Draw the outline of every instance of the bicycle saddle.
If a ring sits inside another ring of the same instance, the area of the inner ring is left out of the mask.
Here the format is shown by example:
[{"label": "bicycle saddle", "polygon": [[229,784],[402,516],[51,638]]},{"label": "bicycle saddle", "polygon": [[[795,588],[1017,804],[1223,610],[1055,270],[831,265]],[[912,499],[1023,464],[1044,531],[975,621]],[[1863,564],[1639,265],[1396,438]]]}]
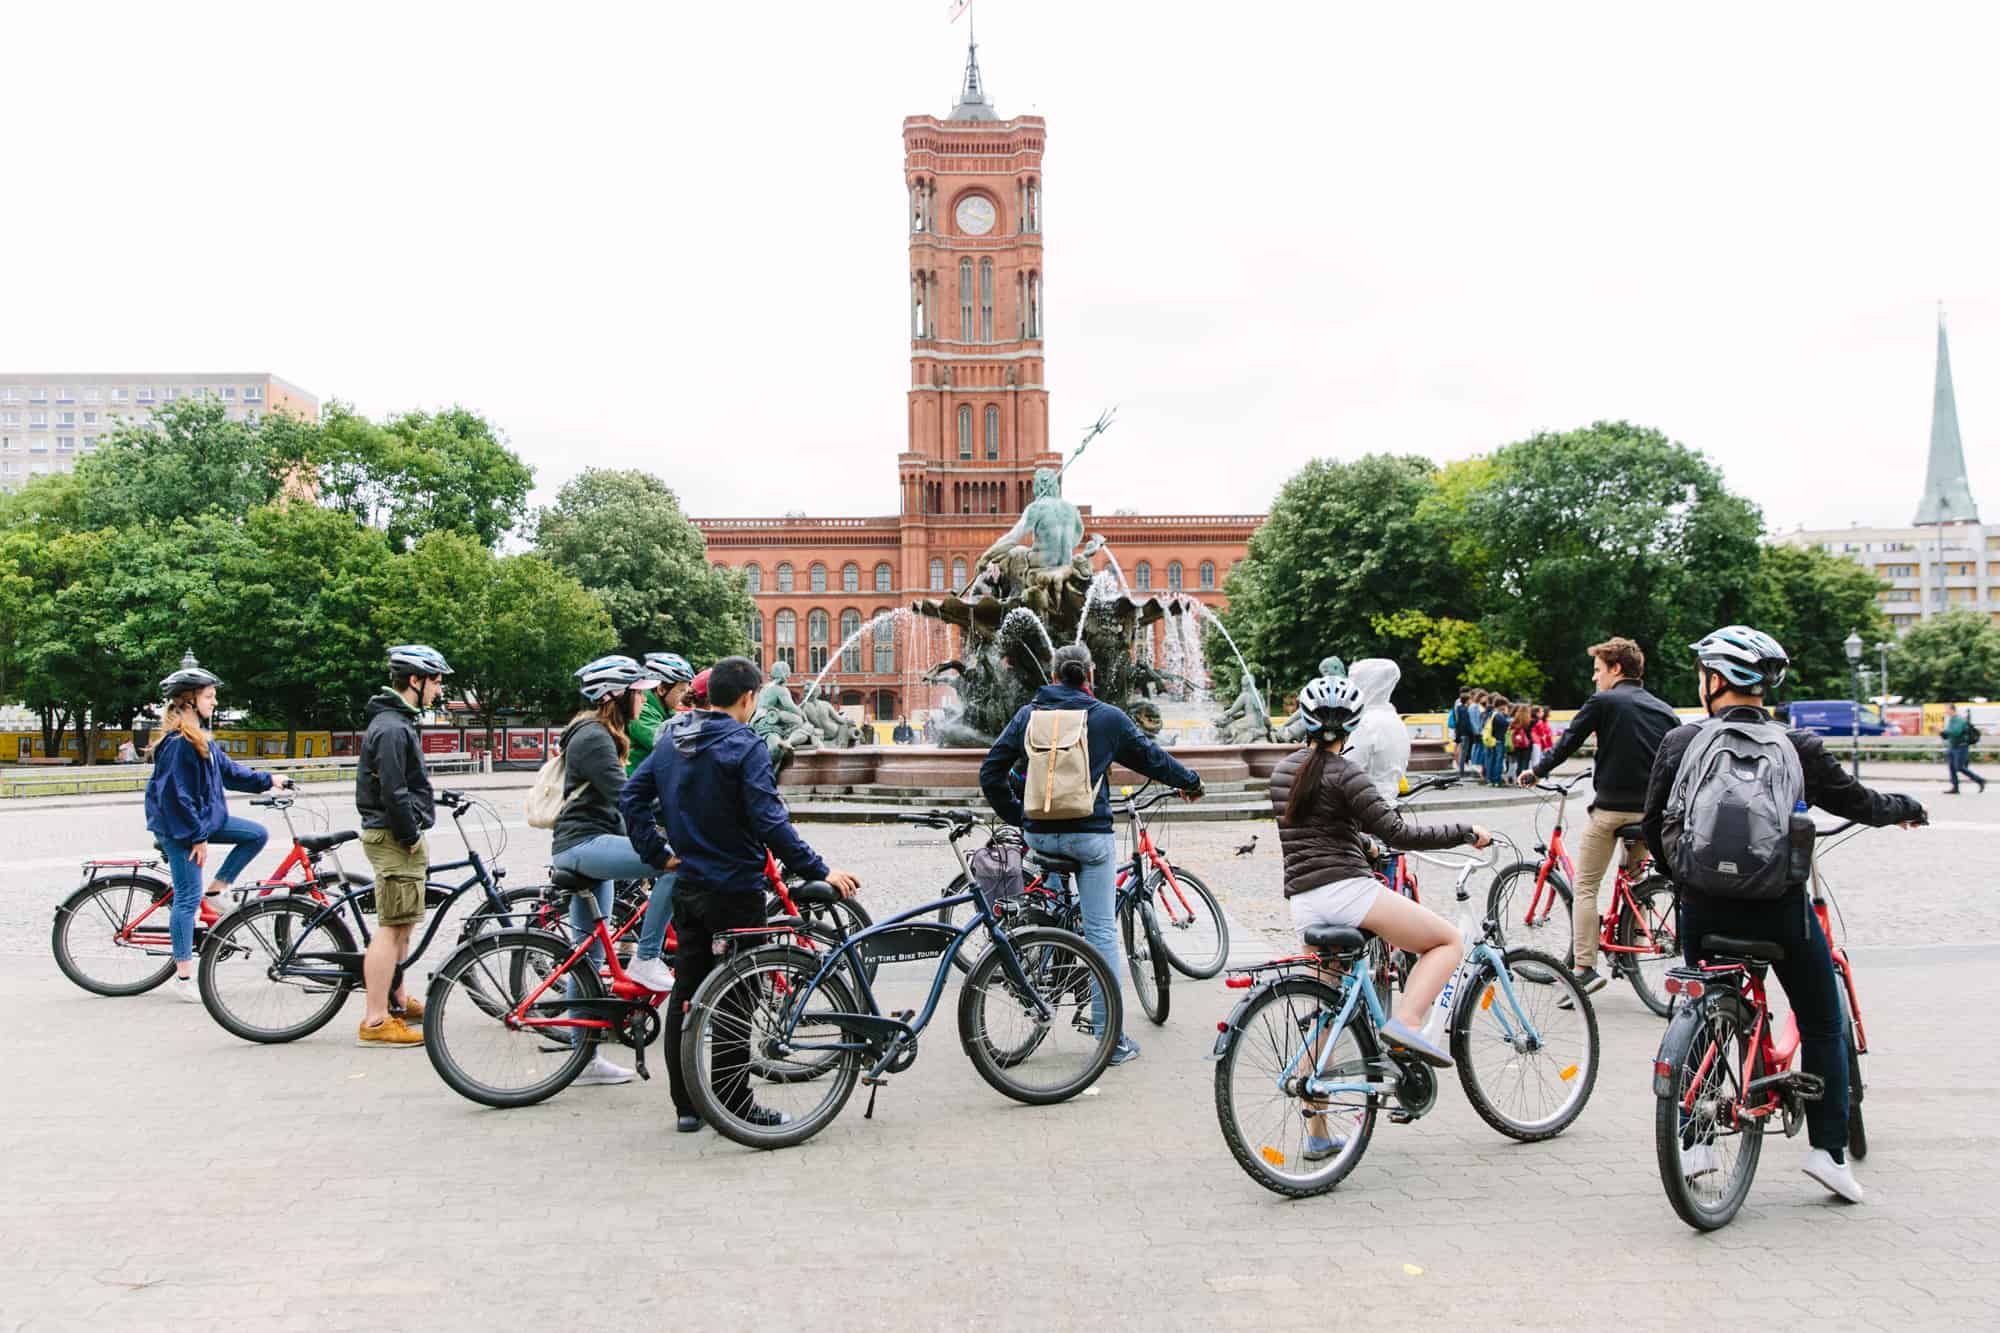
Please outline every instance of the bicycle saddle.
[{"label": "bicycle saddle", "polygon": [[1361,929],[1320,924],[1307,927],[1303,932],[1303,938],[1308,947],[1318,952],[1349,956],[1358,954],[1366,948],[1368,935]]},{"label": "bicycle saddle", "polygon": [[1643,839],[1643,827],[1641,822],[1634,822],[1620,826],[1615,831],[1615,837],[1620,840],[1629,841],[1634,841]]},{"label": "bicycle saddle", "polygon": [[1083,867],[1082,863],[1074,859],[1051,853],[1031,851],[1030,855],[1034,863],[1047,874],[1070,875],[1079,875]]},{"label": "bicycle saddle", "polygon": [[317,854],[359,838],[359,832],[355,830],[347,830],[333,833],[300,835],[297,839],[298,844],[310,854]]},{"label": "bicycle saddle", "polygon": [[789,894],[794,903],[803,906],[828,906],[840,900],[840,893],[829,884],[823,881],[812,881],[789,888]]},{"label": "bicycle saddle", "polygon": [[1767,962],[1783,961],[1785,954],[1783,946],[1773,941],[1745,939],[1712,934],[1701,937],[1702,954]]},{"label": "bicycle saddle", "polygon": [[599,882],[574,870],[552,868],[550,878],[552,886],[561,893],[571,894],[596,891]]}]

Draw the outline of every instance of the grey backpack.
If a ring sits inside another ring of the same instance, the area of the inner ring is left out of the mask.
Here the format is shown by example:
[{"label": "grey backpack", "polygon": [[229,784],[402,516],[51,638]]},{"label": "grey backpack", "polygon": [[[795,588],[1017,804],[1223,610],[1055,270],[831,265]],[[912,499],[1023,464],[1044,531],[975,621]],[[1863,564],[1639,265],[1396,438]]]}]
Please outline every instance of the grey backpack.
[{"label": "grey backpack", "polygon": [[1803,768],[1784,726],[1769,720],[1714,719],[1702,725],[1682,756],[1664,811],[1661,836],[1671,877],[1684,888],[1719,898],[1761,900],[1780,898],[1797,874],[1793,812],[1804,791]]}]

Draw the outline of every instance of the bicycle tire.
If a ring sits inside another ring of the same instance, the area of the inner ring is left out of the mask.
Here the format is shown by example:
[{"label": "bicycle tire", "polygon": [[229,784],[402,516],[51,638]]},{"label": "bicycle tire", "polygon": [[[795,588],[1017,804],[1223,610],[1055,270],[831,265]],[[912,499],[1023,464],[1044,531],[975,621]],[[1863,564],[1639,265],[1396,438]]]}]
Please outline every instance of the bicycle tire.
[{"label": "bicycle tire", "polygon": [[[1568,970],[1550,955],[1536,950],[1512,949],[1504,952],[1501,962],[1518,981],[1529,967],[1550,976],[1550,984],[1514,987],[1514,1000],[1522,1009],[1515,1015],[1490,965],[1471,975],[1454,1005],[1450,1039],[1451,1051],[1466,1097],[1480,1117],[1495,1130],[1520,1142],[1539,1142],[1555,1137],[1571,1125],[1589,1103],[1601,1064],[1599,1033],[1593,1007]],[[1566,1041],[1560,1051],[1547,1044],[1536,1050],[1522,1050],[1518,1041],[1509,1041],[1509,1019],[1523,1017],[1542,1030],[1579,1016],[1584,1020],[1583,1049],[1578,1053]],[[1529,1073],[1534,1073],[1542,1090],[1553,1091],[1546,1077],[1551,1074],[1564,1094],[1550,1113],[1530,1119],[1508,1113],[1496,1096],[1510,1079],[1525,1093],[1530,1092]],[[1480,1073],[1482,1053],[1502,1047],[1509,1052],[1491,1081]],[[1475,1027],[1481,1015],[1493,1015],[1492,1042],[1476,1040]],[[1563,1010],[1558,1002],[1567,993],[1573,1007]]]},{"label": "bicycle tire", "polygon": [[[1010,932],[1008,938],[1031,986],[1053,1013],[1045,1020],[1028,1005],[1006,972],[998,939],[980,955],[962,985],[957,1015],[962,1048],[984,1081],[1003,1095],[1028,1105],[1051,1105],[1071,1099],[1093,1084],[1108,1067],[1123,1029],[1122,995],[1109,962],[1079,935],[1043,926]],[[1076,1072],[1049,1086],[1032,1085],[1017,1076],[1033,1056],[1047,1054],[1051,1039],[1064,1035],[1065,1026],[1090,1040],[1088,1051],[1060,1060],[1076,1066]],[[999,1016],[1020,1016],[1033,1038],[1009,1045],[992,1040],[987,1011],[990,1005]],[[1100,1028],[1091,1017],[1094,991],[1103,996],[1104,1020]],[[1076,1010],[1065,1017],[1066,1006]]]},{"label": "bicycle tire", "polygon": [[[1168,867],[1183,896],[1191,899],[1184,908],[1172,895],[1174,891],[1160,871],[1152,871],[1146,884],[1149,895],[1158,898],[1162,911],[1155,911],[1156,919],[1165,918],[1160,930],[1170,965],[1191,980],[1207,980],[1218,974],[1227,963],[1230,947],[1229,921],[1214,895],[1198,875],[1170,862]],[[1212,943],[1202,928],[1204,913],[1212,926]],[[1193,915],[1181,920],[1190,911]]]},{"label": "bicycle tire", "polygon": [[174,963],[169,956],[150,974],[134,967],[134,979],[120,980],[93,971],[88,961],[91,955],[79,951],[85,937],[78,933],[73,946],[71,933],[88,931],[94,940],[99,929],[117,953],[130,952],[136,958],[150,957],[141,946],[116,944],[117,931],[139,910],[152,905],[161,895],[172,895],[172,883],[137,872],[97,878],[73,891],[56,909],[51,929],[51,949],[58,967],[70,981],[89,992],[108,997],[124,997],[146,993],[165,983],[174,973]]},{"label": "bicycle tire", "polygon": [[[1677,1215],[1689,1226],[1702,1231],[1715,1231],[1732,1221],[1748,1195],[1761,1152],[1764,1120],[1747,1120],[1731,1137],[1741,1141],[1726,1187],[1711,1205],[1698,1197],[1682,1166],[1681,1100],[1711,1045],[1728,1054],[1713,1061],[1702,1086],[1740,1098],[1735,1071],[1749,1042],[1745,1027],[1733,1008],[1703,1000],[1702,1029],[1689,1044],[1681,1068],[1674,1071],[1669,1095],[1656,1097],[1655,1118],[1656,1156],[1663,1187]],[[1751,1082],[1763,1075],[1761,1051],[1750,1050],[1748,1068]]]},{"label": "bicycle tire", "polygon": [[[436,971],[428,988],[423,1026],[424,1045],[434,1069],[449,1087],[469,1100],[502,1109],[537,1104],[568,1086],[594,1057],[597,1038],[574,1041],[566,1052],[540,1052],[553,1029],[507,1029],[500,1017],[567,960],[572,948],[559,936],[533,930],[496,930],[474,936],[454,950]],[[476,1039],[503,1050],[518,1063],[525,1056],[562,1053],[562,1060],[542,1074],[503,1085],[467,1071],[468,1053]],[[575,998],[593,999],[603,995],[595,969],[580,966],[564,975],[576,985]]]},{"label": "bicycle tire", "polygon": [[[821,960],[809,951],[787,945],[772,945],[733,954],[707,977],[691,998],[678,1052],[684,1081],[704,1121],[730,1140],[750,1148],[773,1149],[795,1145],[816,1135],[835,1119],[851,1096],[860,1074],[860,1051],[835,1051],[833,1064],[813,1079],[787,1083],[767,1083],[767,1087],[823,1087],[821,1100],[810,1112],[773,1126],[756,1125],[724,1104],[715,1091],[712,1069],[704,1067],[704,1033],[712,1050],[717,1024],[734,1022],[725,1011],[734,992],[746,992],[739,1005],[762,1011],[773,993],[802,993],[807,981],[817,973]],[[822,977],[813,995],[829,1012],[860,1012],[844,978],[835,973]],[[763,976],[789,977],[785,987],[764,986]],[[810,1011],[800,1020],[800,1027],[813,1026]],[[743,1022],[746,1043],[754,1026]],[[745,1077],[755,1076],[754,1062]]]},{"label": "bicycle tire", "polygon": [[1152,917],[1150,901],[1141,899],[1127,905],[1120,915],[1120,928],[1125,955],[1142,1012],[1156,1026],[1164,1024],[1170,1012],[1172,971],[1156,924]]},{"label": "bicycle tire", "polygon": [[[941,898],[948,899],[972,891],[972,883],[966,872],[961,872],[954,876],[942,893]],[[957,910],[956,905],[946,903],[938,908],[936,915],[941,924],[951,925]]]},{"label": "bicycle tire", "polygon": [[[331,1021],[357,987],[354,977],[343,971],[338,982],[269,975],[282,954],[356,953],[354,937],[340,917],[330,913],[318,921],[326,907],[309,899],[275,897],[249,900],[208,930],[197,960],[196,973],[201,999],[215,1023],[236,1037],[261,1044],[283,1044],[314,1034]],[[321,1002],[290,1023],[260,1022],[249,1001],[235,998],[237,979],[251,984],[245,995],[274,999],[288,992],[322,996]],[[246,965],[241,971],[229,965],[240,960]],[[311,937],[324,935],[325,943]],[[327,966],[322,958],[314,966]]]},{"label": "bicycle tire", "polygon": [[[1535,949],[1568,962],[1573,955],[1571,932],[1572,889],[1559,867],[1550,869],[1547,882],[1555,894],[1540,906],[1538,918],[1530,924],[1525,917],[1534,904],[1533,893],[1541,862],[1520,861],[1513,863],[1497,872],[1487,894],[1486,916],[1495,922],[1499,948],[1521,947]],[[1527,895],[1516,902],[1515,895],[1524,889]],[[1561,947],[1551,947],[1559,937]]]},{"label": "bicycle tire", "polygon": [[1844,983],[1839,993],[1844,1038],[1847,1052],[1849,1092],[1847,1153],[1856,1160],[1866,1160],[1869,1148],[1863,1110],[1865,1086],[1860,1063],[1861,1053],[1855,1040],[1852,1014]]},{"label": "bicycle tire", "polygon": [[[1377,1119],[1378,1098],[1371,1093],[1352,1108],[1353,1124],[1342,1126],[1347,1142],[1319,1168],[1295,1175],[1279,1174],[1278,1169],[1302,1158],[1304,1130],[1299,1130],[1300,1154],[1292,1152],[1290,1131],[1306,1119],[1304,1100],[1279,1087],[1281,1071],[1293,1063],[1299,1034],[1306,1029],[1300,1008],[1340,1010],[1342,991],[1312,976],[1292,975],[1271,982],[1251,998],[1227,1036],[1216,1066],[1214,1095],[1219,1127],[1236,1162],[1251,1178],[1266,1189],[1289,1198],[1306,1198],[1327,1192],[1346,1179],[1365,1154]],[[1378,1054],[1374,1030],[1358,1013],[1331,1038],[1339,1066],[1339,1042],[1350,1039],[1360,1061]],[[1239,1070],[1246,1090],[1269,1086],[1274,1090],[1261,1114],[1237,1105]],[[1264,1016],[1280,1003],[1286,1010],[1267,1022]]]},{"label": "bicycle tire", "polygon": [[[1641,1002],[1658,1017],[1670,1017],[1678,1000],[1663,990],[1667,972],[1683,960],[1678,931],[1678,888],[1662,874],[1646,875],[1630,887],[1632,902],[1653,940],[1656,952],[1615,954],[1617,966],[1625,972]],[[1638,921],[1631,912],[1621,913],[1614,934],[1615,944],[1635,949],[1644,947]]]}]

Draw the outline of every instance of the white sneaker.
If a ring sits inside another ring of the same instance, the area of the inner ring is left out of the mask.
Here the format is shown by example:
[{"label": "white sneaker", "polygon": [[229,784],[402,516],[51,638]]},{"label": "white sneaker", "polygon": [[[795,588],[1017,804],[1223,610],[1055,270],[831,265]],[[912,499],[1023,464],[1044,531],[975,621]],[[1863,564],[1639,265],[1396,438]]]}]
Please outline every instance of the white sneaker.
[{"label": "white sneaker", "polygon": [[635,982],[656,993],[669,993],[674,985],[674,972],[662,957],[637,961],[626,968],[626,975]]},{"label": "white sneaker", "polygon": [[619,1066],[599,1055],[593,1057],[590,1063],[574,1080],[574,1084],[580,1086],[621,1084],[633,1080],[634,1074],[632,1070]]},{"label": "white sneaker", "polygon": [[1718,1151],[1713,1144],[1696,1144],[1681,1149],[1681,1162],[1685,1178],[1691,1181],[1720,1171],[1720,1159]]},{"label": "white sneaker", "polygon": [[1826,1150],[1812,1149],[1801,1169],[1810,1177],[1835,1194],[1851,1203],[1862,1203],[1866,1196],[1848,1164],[1834,1161]]},{"label": "white sneaker", "polygon": [[196,979],[191,975],[187,977],[175,977],[171,984],[172,993],[179,1002],[201,1004],[202,1000]]}]

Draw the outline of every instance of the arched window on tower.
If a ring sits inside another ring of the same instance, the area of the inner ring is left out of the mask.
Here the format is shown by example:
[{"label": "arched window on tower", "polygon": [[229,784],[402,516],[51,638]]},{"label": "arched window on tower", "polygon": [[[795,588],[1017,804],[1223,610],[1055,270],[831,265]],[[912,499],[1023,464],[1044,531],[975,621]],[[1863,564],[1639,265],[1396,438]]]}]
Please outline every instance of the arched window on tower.
[{"label": "arched window on tower", "polygon": [[1213,562],[1204,560],[1198,567],[1198,585],[1201,589],[1210,590],[1215,589],[1216,568]]},{"label": "arched window on tower", "polygon": [[860,573],[858,565],[851,563],[843,565],[841,576],[841,587],[844,592],[854,592],[859,591],[860,583]]},{"label": "arched window on tower", "polygon": [[795,611],[781,608],[775,615],[774,653],[773,662],[784,661],[788,667],[795,670],[797,666],[797,628]]},{"label": "arched window on tower", "polygon": [[973,417],[971,405],[960,405],[958,412],[958,455],[961,460],[971,460],[973,456]]},{"label": "arched window on tower", "polygon": [[744,566],[743,574],[746,590],[753,595],[761,593],[763,589],[763,578],[760,564],[753,562]]},{"label": "arched window on tower", "polygon": [[1134,569],[1133,579],[1135,590],[1150,590],[1152,586],[1152,568],[1149,561],[1139,560]]},{"label": "arched window on tower", "polygon": [[984,448],[985,458],[989,461],[997,461],[999,457],[999,408],[993,404],[985,408],[984,419]]},{"label": "arched window on tower", "polygon": [[1035,272],[1028,275],[1028,307],[1026,336],[1031,339],[1038,339],[1042,337],[1042,297],[1039,272]]},{"label": "arched window on tower", "polygon": [[974,335],[973,297],[973,261],[968,257],[961,260],[959,279],[960,324],[959,335],[961,341],[972,342]]},{"label": "arched window on tower", "polygon": [[827,569],[825,565],[815,561],[809,568],[809,590],[814,593],[823,593],[827,591]]},{"label": "arched window on tower", "polygon": [[826,668],[829,653],[830,618],[824,610],[815,609],[808,614],[808,643],[809,647],[808,670],[817,675]]},{"label": "arched window on tower", "polygon": [[1167,568],[1167,586],[1169,591],[1179,592],[1183,589],[1183,568],[1181,562],[1176,560],[1170,562]]},{"label": "arched window on tower", "polygon": [[1017,274],[1017,337],[1025,339],[1027,335],[1027,300],[1028,292],[1026,271],[1022,271]]},{"label": "arched window on tower", "polygon": [[956,558],[952,561],[951,570],[951,586],[954,591],[963,590],[966,585],[967,566],[964,558]]},{"label": "arched window on tower", "polygon": [[873,639],[873,669],[876,674],[893,674],[895,669],[894,660],[894,639],[895,619],[882,612],[878,612],[879,619],[876,624]]},{"label": "arched window on tower", "polygon": [[859,637],[862,622],[859,610],[847,609],[841,613],[839,629],[843,647],[840,670],[851,675],[862,672],[862,648]]},{"label": "arched window on tower", "polygon": [[945,591],[945,564],[942,558],[932,558],[929,564],[929,575],[930,591]]},{"label": "arched window on tower", "polygon": [[764,652],[763,617],[754,612],[749,616],[747,625],[750,659],[761,668],[765,667]]},{"label": "arched window on tower", "polygon": [[893,590],[893,570],[891,565],[885,561],[875,566],[874,575],[875,590],[879,592],[889,592]]},{"label": "arched window on tower", "polygon": [[980,310],[979,341],[986,343],[993,342],[993,267],[991,259],[981,259],[980,264],[980,277],[979,290]]},{"label": "arched window on tower", "polygon": [[778,564],[776,571],[777,592],[787,594],[794,592],[794,571],[792,565],[788,562]]}]

